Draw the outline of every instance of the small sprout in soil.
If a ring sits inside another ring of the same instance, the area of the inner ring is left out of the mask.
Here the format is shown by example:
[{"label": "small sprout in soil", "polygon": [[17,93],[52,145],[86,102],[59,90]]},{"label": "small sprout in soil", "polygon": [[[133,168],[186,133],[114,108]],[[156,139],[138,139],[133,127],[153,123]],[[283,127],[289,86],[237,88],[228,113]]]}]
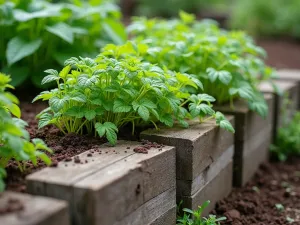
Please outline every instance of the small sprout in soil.
[{"label": "small sprout in soil", "polygon": [[283,212],[285,208],[284,207],[282,204],[278,203],[276,204],[275,205],[276,209],[280,211],[281,212]]},{"label": "small sprout in soil", "polygon": [[287,182],[283,181],[281,184],[281,186],[284,188],[288,188],[292,186]]},{"label": "small sprout in soil", "polygon": [[287,215],[286,220],[288,223],[292,223],[296,221],[295,220],[291,218],[288,216]]},{"label": "small sprout in soil", "polygon": [[253,186],[252,189],[254,191],[257,193],[260,193],[260,189],[256,186]]}]

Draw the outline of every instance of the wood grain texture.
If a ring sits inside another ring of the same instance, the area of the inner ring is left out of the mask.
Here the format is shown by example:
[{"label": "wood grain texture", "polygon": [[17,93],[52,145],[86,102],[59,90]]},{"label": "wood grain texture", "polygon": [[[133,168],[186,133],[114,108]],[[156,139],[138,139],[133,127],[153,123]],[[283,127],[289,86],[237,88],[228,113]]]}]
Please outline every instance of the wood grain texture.
[{"label": "wood grain texture", "polygon": [[3,225],[59,225],[70,225],[67,202],[44,197],[34,196],[7,191],[2,193],[0,197],[0,207],[2,207],[6,204],[8,199],[16,199],[21,201],[25,208],[21,211],[9,213],[0,216],[0,224]]},{"label": "wood grain texture", "polygon": [[[221,154],[233,144],[234,140],[234,136],[233,134],[218,127],[213,120],[200,124],[196,120],[190,121],[190,125],[188,129],[183,129],[180,127],[166,128],[162,128],[159,130],[148,130],[141,133],[141,138],[176,147],[176,178],[182,180],[193,180],[198,176],[210,165],[219,158]],[[234,124],[234,120],[232,116],[227,118]]]},{"label": "wood grain texture", "polygon": [[193,195],[197,192],[203,188],[210,182],[225,168],[233,161],[234,147],[233,145],[227,149],[220,157],[209,166],[197,177],[192,181],[186,180],[178,180],[176,181],[177,187],[177,196],[188,196]]},{"label": "wood grain texture", "polygon": [[[233,175],[232,167],[233,165],[231,161],[214,179],[193,195],[191,196],[182,196],[181,198],[183,201],[183,207],[189,208],[194,210],[198,209],[198,206],[202,205],[205,201],[210,200],[211,203],[209,205],[204,211],[204,215],[208,215],[211,210],[215,207],[216,202],[223,199],[224,198],[231,192],[232,188],[232,173]],[[180,202],[180,199],[176,200]]]},{"label": "wood grain texture", "polygon": [[166,146],[162,149],[153,148],[149,150],[148,154],[142,154],[134,153],[133,149],[141,143],[121,141],[114,147],[101,146],[102,154],[94,154],[94,157],[87,157],[87,152],[80,155],[82,161],[87,160],[91,161],[86,164],[75,164],[71,161],[66,168],[65,162],[59,164],[58,168],[47,168],[27,177],[28,190],[30,193],[54,197],[67,200],[70,204],[71,213],[74,224],[83,225],[87,224],[92,225],[110,225],[121,220],[152,199],[170,189],[175,187],[175,148]]},{"label": "wood grain texture", "polygon": [[174,224],[173,222],[176,220],[176,213],[174,213],[173,209],[176,208],[176,192],[175,188],[171,188],[173,189],[168,190],[156,197],[150,200],[146,203],[137,209],[132,213],[122,220],[115,223],[112,225],[155,225],[165,221],[163,225]]}]

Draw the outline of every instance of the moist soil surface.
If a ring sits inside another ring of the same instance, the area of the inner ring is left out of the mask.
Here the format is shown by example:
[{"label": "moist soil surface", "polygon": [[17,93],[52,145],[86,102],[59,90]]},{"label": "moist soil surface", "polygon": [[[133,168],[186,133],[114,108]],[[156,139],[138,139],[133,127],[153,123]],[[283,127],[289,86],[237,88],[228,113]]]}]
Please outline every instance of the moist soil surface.
[{"label": "moist soil surface", "polygon": [[[38,113],[46,107],[46,105],[38,104],[22,103],[20,107],[22,111],[22,119],[25,120],[28,124],[27,130],[30,134],[30,138],[40,138],[44,140],[47,144],[54,152],[54,154],[49,155],[51,159],[53,167],[57,166],[57,163],[61,161],[65,161],[67,162],[73,160],[70,158],[81,153],[88,150],[99,147],[99,145],[103,144],[105,141],[101,139],[88,136],[82,136],[74,134],[69,134],[65,136],[57,129],[51,126],[38,130],[38,123],[35,117]],[[43,162],[39,161],[37,166],[34,166],[32,163],[26,162],[26,169],[24,173],[21,173],[15,161],[11,161],[7,167],[7,172],[8,174],[6,182],[7,186],[5,189],[20,192],[25,192],[25,177],[29,174],[46,167],[46,166]],[[81,162],[79,158],[78,157],[74,158],[74,163],[89,163],[87,162]]]},{"label": "moist soil surface", "polygon": [[[56,167],[59,161],[66,162],[64,166],[68,166],[68,162],[73,161],[78,164],[83,164],[93,160],[93,154],[105,154],[109,152],[102,152],[100,146],[107,141],[98,137],[93,137],[85,135],[70,134],[64,135],[56,128],[52,125],[38,130],[38,122],[36,118],[37,114],[47,107],[45,104],[34,104],[23,102],[20,106],[22,113],[22,119],[28,123],[27,131],[29,132],[31,138],[39,138],[45,141],[48,146],[53,150],[53,154],[48,154],[52,162],[51,167]],[[27,175],[42,169],[48,166],[43,162],[38,160],[38,165],[34,166],[31,162],[25,162],[26,169],[23,173],[19,170],[18,165],[15,161],[11,160],[6,169],[8,174],[6,182],[6,189],[8,190],[20,192],[26,192],[26,185],[25,178]],[[137,153],[147,154],[151,148],[156,148],[160,151],[164,146],[159,144],[150,142],[146,140],[141,140],[141,145],[133,149],[127,146],[128,151],[133,151]],[[138,141],[139,132],[150,127],[137,127],[134,135],[131,134],[131,128],[125,127],[119,131],[119,138],[125,140]],[[90,151],[87,156],[92,158],[89,160],[81,160],[78,155],[86,151]],[[8,210],[11,205],[9,204]]]},{"label": "moist soil surface", "polygon": [[[234,188],[231,194],[224,200],[219,202],[213,212],[221,216],[226,216],[227,220],[221,224],[232,225],[265,225],[300,224],[300,157],[294,158],[284,163],[279,162],[267,163],[261,166],[259,170],[250,182],[243,188]],[[289,220],[295,221],[289,224]]]}]

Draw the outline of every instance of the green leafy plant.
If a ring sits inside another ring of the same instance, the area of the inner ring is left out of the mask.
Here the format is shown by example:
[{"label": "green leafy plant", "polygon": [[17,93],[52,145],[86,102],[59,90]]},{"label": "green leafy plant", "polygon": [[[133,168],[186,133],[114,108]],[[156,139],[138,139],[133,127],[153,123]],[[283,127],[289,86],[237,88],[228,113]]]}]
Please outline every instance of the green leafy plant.
[{"label": "green leafy plant", "polygon": [[[24,129],[27,124],[22,120],[18,118],[21,116],[20,110],[18,106],[18,99],[13,95],[9,92],[6,91],[6,88],[13,88],[9,83],[11,81],[10,77],[0,72],[0,192],[4,190],[5,186],[3,180],[6,175],[5,168],[8,162],[12,159],[18,162],[19,167],[21,171],[26,170],[22,162],[30,160],[35,165],[37,164],[37,160],[40,159],[46,163],[46,164],[50,164],[50,160],[46,154],[42,151],[52,152],[41,139],[34,139],[33,138],[31,142],[28,132]],[[13,115],[17,117],[13,117]]]},{"label": "green leafy plant", "polygon": [[203,212],[205,209],[210,203],[210,201],[207,201],[202,204],[202,205],[198,207],[198,209],[194,211],[189,209],[185,208],[183,210],[184,213],[182,217],[180,216],[178,216],[177,223],[178,221],[177,225],[217,225],[221,224],[218,222],[226,220],[226,217],[222,217],[218,218],[214,215],[209,215],[209,217],[208,218],[204,217],[202,217]]},{"label": "green leafy plant", "polygon": [[270,149],[272,153],[278,160],[283,161],[287,160],[289,157],[294,156],[299,156],[300,154],[300,142],[299,138],[300,132],[300,112],[297,112],[293,118],[289,123],[285,123],[282,127],[279,128],[277,132],[277,136],[274,144],[271,145]]},{"label": "green leafy plant", "polygon": [[124,45],[118,46],[110,44],[105,47],[100,55],[96,59],[86,58],[71,58],[65,62],[65,68],[60,72],[51,69],[44,71],[48,74],[41,83],[56,82],[58,88],[43,92],[33,100],[48,100],[50,106],[39,114],[39,128],[53,123],[64,133],[87,133],[106,137],[110,143],[115,144],[117,139],[117,133],[120,128],[128,124],[132,124],[132,132],[134,133],[135,127],[152,124],[157,128],[158,121],[166,126],[173,127],[175,120],[184,127],[189,126],[185,119],[199,118],[200,122],[214,117],[221,127],[234,132],[233,128],[226,118],[220,113],[216,113],[212,108],[212,103],[216,99],[206,94],[190,94],[187,90],[188,86],[197,89],[202,88],[201,82],[193,76],[183,73],[173,72],[141,60],[140,53],[146,51],[147,47],[129,42]]},{"label": "green leafy plant", "polygon": [[[195,75],[203,84],[204,92],[216,98],[217,104],[232,103],[234,99],[239,98],[246,100],[249,104],[249,108],[255,111],[265,117],[268,109],[263,96],[257,88],[258,84],[263,80],[267,80],[275,74],[273,70],[265,65],[263,59],[265,55],[265,51],[261,48],[255,45],[254,41],[243,32],[221,30],[215,22],[206,20],[201,22],[196,21],[194,15],[181,12],[180,19],[168,20],[155,19],[135,18],[135,22],[128,28],[129,32],[133,35],[136,42],[149,45],[150,47],[142,56],[151,63],[155,63],[161,66],[165,66],[171,70]],[[197,91],[190,88],[190,93],[197,93]]]},{"label": "green leafy plant", "polygon": [[232,15],[229,22],[231,27],[240,29],[247,30],[250,34],[258,36],[290,36],[300,38],[300,28],[299,21],[300,17],[298,11],[300,4],[299,0],[289,0],[291,1],[279,0],[266,1],[256,0],[239,0],[234,2],[234,6],[232,10]]},{"label": "green leafy plant", "polygon": [[2,0],[0,3],[0,29],[2,33],[0,40],[0,47],[3,51],[0,52],[0,69],[12,75],[12,85],[17,86],[28,80],[39,87],[43,76],[43,71],[48,67],[57,68],[63,65],[64,61],[72,56],[96,56],[101,48],[107,43],[113,43],[120,44],[126,41],[126,32],[120,20],[121,15],[118,8],[115,4],[105,1],[81,1],[75,0],[58,3],[52,3],[46,0]]}]

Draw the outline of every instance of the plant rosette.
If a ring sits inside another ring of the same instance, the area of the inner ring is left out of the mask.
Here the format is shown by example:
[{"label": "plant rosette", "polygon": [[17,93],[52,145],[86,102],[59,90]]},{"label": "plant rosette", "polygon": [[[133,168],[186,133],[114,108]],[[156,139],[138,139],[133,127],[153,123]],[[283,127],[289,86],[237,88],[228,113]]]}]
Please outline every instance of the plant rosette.
[{"label": "plant rosette", "polygon": [[[165,66],[171,70],[195,75],[202,83],[204,88],[203,92],[215,97],[217,104],[232,103],[234,99],[239,98],[246,100],[249,104],[249,108],[257,112],[262,116],[266,116],[267,112],[267,106],[262,94],[260,92],[257,87],[260,82],[264,80],[270,80],[275,74],[272,68],[268,67],[264,64],[265,51],[261,48],[255,45],[253,40],[243,32],[235,31],[228,31],[220,29],[215,21],[205,20],[200,22],[196,21],[194,16],[181,11],[180,18],[171,21],[156,19],[135,18],[135,22],[127,30],[134,36],[134,40],[138,43],[150,46],[146,51],[139,53],[149,62],[157,64],[161,66]],[[190,93],[198,93],[199,89],[194,91],[191,87]]]},{"label": "plant rosette", "polygon": [[88,58],[71,58],[65,62],[65,68],[59,73],[55,70],[46,70],[47,75],[41,83],[56,82],[57,88],[50,91],[44,91],[33,100],[43,99],[49,101],[49,107],[38,115],[40,128],[50,124],[55,124],[64,134],[73,132],[81,134],[86,133],[106,137],[111,144],[116,144],[118,130],[128,124],[132,124],[132,132],[134,133],[135,127],[150,124],[157,128],[158,122],[170,127],[172,127],[176,121],[184,127],[189,126],[185,119],[199,118],[200,123],[213,117],[221,127],[233,132],[233,128],[224,115],[212,109],[212,103],[216,99],[206,94],[190,94],[187,90],[188,88],[201,89],[203,85],[195,77],[184,73],[174,72],[143,61],[136,55],[146,47],[145,45],[136,45],[130,42],[124,45],[118,46],[110,44],[105,47],[100,55],[94,59]]}]

